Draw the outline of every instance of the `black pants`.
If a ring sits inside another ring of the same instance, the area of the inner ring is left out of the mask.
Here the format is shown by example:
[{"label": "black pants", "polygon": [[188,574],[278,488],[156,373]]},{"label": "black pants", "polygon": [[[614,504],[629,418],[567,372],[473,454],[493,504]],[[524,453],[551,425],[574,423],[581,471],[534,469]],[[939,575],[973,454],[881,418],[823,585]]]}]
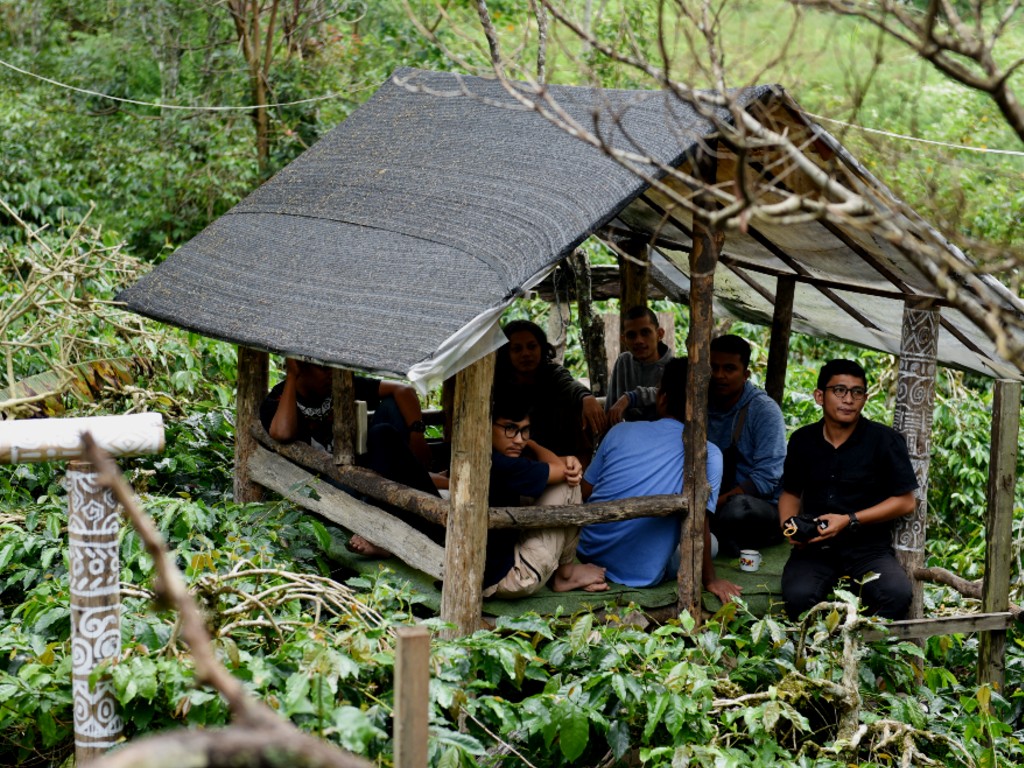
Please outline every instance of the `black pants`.
[{"label": "black pants", "polygon": [[[912,598],[912,585],[905,571],[896,558],[892,547],[856,543],[851,546],[833,545],[826,547],[811,545],[801,549],[794,549],[784,569],[782,577],[782,590],[787,615],[794,621],[804,612],[828,597],[842,576],[851,577],[850,591],[859,596],[868,612],[889,619],[902,619],[906,617]],[[876,573],[878,577],[861,584],[861,580],[869,573]]]}]

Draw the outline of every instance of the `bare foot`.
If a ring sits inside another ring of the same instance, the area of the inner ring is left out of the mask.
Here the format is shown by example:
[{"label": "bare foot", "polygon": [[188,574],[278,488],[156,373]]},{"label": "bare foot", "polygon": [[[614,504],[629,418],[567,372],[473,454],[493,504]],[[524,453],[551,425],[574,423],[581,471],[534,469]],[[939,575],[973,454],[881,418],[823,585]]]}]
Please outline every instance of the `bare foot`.
[{"label": "bare foot", "polygon": [[358,534],[352,536],[346,544],[346,548],[355,553],[370,558],[389,558],[393,556],[391,552],[383,548],[376,546]]},{"label": "bare foot", "polygon": [[569,563],[561,565],[556,571],[551,583],[553,591],[562,592],[577,589],[582,589],[589,592],[607,591],[608,585],[605,580],[605,568],[590,564]]}]

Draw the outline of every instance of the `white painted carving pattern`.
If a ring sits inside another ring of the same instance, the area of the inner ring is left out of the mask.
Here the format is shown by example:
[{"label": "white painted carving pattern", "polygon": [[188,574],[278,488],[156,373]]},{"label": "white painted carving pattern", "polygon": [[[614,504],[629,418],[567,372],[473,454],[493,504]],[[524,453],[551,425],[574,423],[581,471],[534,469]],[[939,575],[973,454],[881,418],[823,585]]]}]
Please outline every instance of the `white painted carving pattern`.
[{"label": "white painted carving pattern", "polygon": [[915,512],[897,522],[894,543],[897,549],[919,552],[923,552],[927,525],[927,493],[930,456],[930,443],[935,393],[934,385],[937,368],[936,360],[940,315],[937,309],[918,309],[906,307],[903,315],[902,344],[899,365],[894,427],[905,436],[910,457],[919,485],[915,494],[917,501]]},{"label": "white painted carving pattern", "polygon": [[117,657],[121,648],[120,627],[118,534],[119,512],[110,490],[99,487],[95,474],[69,468],[67,475],[69,499],[69,522],[73,684],[75,736],[77,748],[103,750],[117,742],[123,728],[109,680],[99,680],[93,690],[89,690],[88,678],[99,661]]}]

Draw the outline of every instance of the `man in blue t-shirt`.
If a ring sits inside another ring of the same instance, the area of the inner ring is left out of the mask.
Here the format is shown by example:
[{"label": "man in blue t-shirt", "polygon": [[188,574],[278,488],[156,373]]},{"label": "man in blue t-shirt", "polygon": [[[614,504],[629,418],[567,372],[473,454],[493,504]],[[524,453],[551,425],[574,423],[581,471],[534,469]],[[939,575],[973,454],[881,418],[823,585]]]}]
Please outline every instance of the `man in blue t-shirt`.
[{"label": "man in blue t-shirt", "polygon": [[[687,358],[676,358],[666,364],[656,398],[659,420],[652,422],[630,422],[618,424],[609,431],[584,475],[583,495],[590,503],[641,496],[682,493],[683,484],[683,420],[685,415]],[[588,525],[582,529],[578,551],[581,560],[605,566],[608,580],[631,586],[652,586],[674,576],[677,570],[681,528],[678,516],[648,517]],[[710,531],[705,515],[703,575],[704,586],[725,603],[741,593],[740,586],[716,577],[712,559]],[[710,489],[707,512],[714,513],[722,472],[722,453],[709,443],[706,473]]]}]

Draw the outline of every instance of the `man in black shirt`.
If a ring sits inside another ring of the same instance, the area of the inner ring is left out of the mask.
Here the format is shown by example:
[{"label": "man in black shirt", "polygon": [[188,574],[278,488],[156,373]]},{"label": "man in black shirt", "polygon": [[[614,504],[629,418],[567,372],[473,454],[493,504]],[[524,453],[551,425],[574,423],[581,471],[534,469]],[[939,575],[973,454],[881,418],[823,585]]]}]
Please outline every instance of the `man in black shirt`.
[{"label": "man in black shirt", "polygon": [[868,611],[889,619],[905,618],[912,598],[911,584],[892,547],[893,520],[911,513],[915,507],[914,491],[918,485],[903,437],[897,431],[860,416],[868,394],[865,369],[852,360],[831,360],[821,370],[813,397],[822,408],[823,420],[797,430],[790,439],[782,479],[783,490],[779,500],[780,523],[796,516],[815,521],[818,534],[804,544],[796,543],[784,570],[781,585],[787,613],[792,620],[827,597],[842,576],[850,576],[855,586],[869,574],[878,574],[859,586],[860,596]]}]

